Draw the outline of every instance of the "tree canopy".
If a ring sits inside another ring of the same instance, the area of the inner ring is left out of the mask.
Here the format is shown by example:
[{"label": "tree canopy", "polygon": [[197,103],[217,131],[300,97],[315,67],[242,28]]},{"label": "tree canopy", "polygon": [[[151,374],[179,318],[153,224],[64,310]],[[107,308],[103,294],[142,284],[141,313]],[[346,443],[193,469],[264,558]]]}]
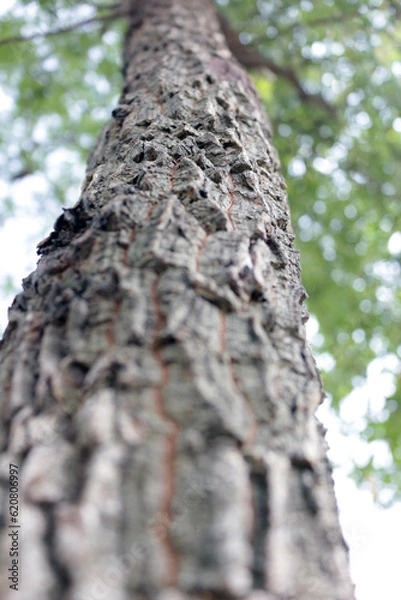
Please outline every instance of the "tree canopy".
[{"label": "tree canopy", "polygon": [[[385,390],[365,391],[366,414],[355,426],[366,441],[385,440],[392,459],[377,465],[372,455],[355,466],[355,476],[362,481],[374,474],[394,499],[401,496],[401,388],[400,375],[401,343],[399,334],[401,317],[401,239],[400,194],[401,123],[399,94],[401,73],[401,7],[391,0],[216,0],[238,56],[250,69],[274,128],[274,138],[287,182],[293,222],[303,266],[303,281],[309,295],[308,305],[315,326],[312,341],[333,406],[340,412],[345,397],[366,380],[367,372],[388,373]],[[36,198],[38,211],[48,211],[50,221],[58,211],[57,204],[72,204],[76,199],[86,157],[103,123],[108,120],[120,90],[120,49],[124,28],[124,3],[61,0],[16,0],[3,16],[0,30],[1,98],[4,107],[0,114],[1,165],[3,174],[7,173],[10,185],[3,187],[0,221],[13,214],[12,183],[39,172],[47,181]]]}]

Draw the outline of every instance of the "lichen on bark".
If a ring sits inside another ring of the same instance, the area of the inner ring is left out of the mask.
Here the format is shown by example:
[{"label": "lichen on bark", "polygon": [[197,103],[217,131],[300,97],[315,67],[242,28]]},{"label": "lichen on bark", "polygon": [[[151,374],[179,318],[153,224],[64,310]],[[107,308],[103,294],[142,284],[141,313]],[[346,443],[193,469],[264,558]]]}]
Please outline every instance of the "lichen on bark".
[{"label": "lichen on bark", "polygon": [[[40,244],[41,260],[10,309],[10,322],[2,343],[1,382],[1,475],[4,480],[10,460],[20,465],[22,511],[26,540],[21,548],[22,567],[21,598],[63,599],[196,598],[206,595],[232,598],[349,600],[352,594],[324,443],[314,413],[322,397],[321,383],[305,337],[305,298],[289,215],[288,202],[268,121],[250,79],[228,52],[211,3],[188,0],[146,0],[133,13],[124,48],[124,88],[118,105],[89,158],[86,178],[79,202],[60,217],[51,235]],[[2,598],[12,597],[2,573]],[[3,537],[3,557],[6,562],[6,528]]]}]

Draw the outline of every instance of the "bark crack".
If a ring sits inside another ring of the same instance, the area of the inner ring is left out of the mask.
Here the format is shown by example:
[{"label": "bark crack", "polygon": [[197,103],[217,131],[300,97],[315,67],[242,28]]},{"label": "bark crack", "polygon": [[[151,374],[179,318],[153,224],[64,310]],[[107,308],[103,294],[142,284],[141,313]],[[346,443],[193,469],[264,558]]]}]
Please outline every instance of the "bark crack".
[{"label": "bark crack", "polygon": [[176,464],[177,444],[181,429],[177,422],[170,417],[166,409],[164,398],[164,391],[169,380],[169,368],[163,358],[159,341],[159,335],[165,324],[165,318],[162,311],[158,293],[158,288],[160,277],[155,280],[152,289],[152,296],[156,320],[153,342],[153,353],[161,371],[161,379],[155,390],[155,401],[157,414],[168,424],[170,432],[166,434],[165,449],[165,465],[164,469],[165,477],[164,491],[161,505],[162,519],[166,528],[165,532],[159,532],[159,538],[164,548],[168,564],[165,585],[175,587],[177,583],[179,568],[179,557],[171,538],[170,531],[174,516],[173,506],[176,484]]},{"label": "bark crack", "polygon": [[61,600],[67,597],[68,591],[71,585],[72,580],[69,572],[60,559],[58,555],[56,543],[56,536],[57,528],[55,510],[54,504],[48,502],[44,503],[43,502],[39,505],[46,520],[46,529],[44,541],[46,546],[48,559],[58,583],[57,597]]},{"label": "bark crack", "polygon": [[251,480],[254,518],[253,527],[253,562],[252,566],[253,588],[263,590],[266,588],[266,540],[269,523],[268,506],[268,498],[267,477],[266,470],[260,465],[256,469],[254,464],[251,468],[251,472],[250,476]]}]

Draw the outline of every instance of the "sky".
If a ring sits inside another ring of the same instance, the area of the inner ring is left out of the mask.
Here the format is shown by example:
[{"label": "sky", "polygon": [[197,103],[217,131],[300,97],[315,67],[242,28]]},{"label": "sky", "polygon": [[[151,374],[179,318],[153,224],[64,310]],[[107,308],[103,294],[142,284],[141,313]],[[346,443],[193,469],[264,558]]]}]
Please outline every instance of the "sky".
[{"label": "sky", "polygon": [[[334,470],[335,489],[343,534],[350,551],[350,567],[352,579],[356,585],[356,600],[401,600],[401,586],[399,572],[401,517],[401,503],[396,503],[393,507],[385,509],[375,504],[374,497],[375,491],[373,485],[368,485],[363,489],[359,489],[349,476],[351,459],[361,453],[362,443],[356,435],[345,436],[341,431],[343,424],[330,408],[327,400],[318,410],[318,416],[328,430],[326,437],[329,447],[329,459],[337,466]],[[363,389],[353,394],[352,403],[355,407],[354,415],[348,407],[348,423],[359,418]],[[377,387],[381,382],[377,380]]]},{"label": "sky", "polygon": [[[358,489],[349,476],[353,458],[366,457],[366,449],[358,436],[358,423],[362,418],[368,402],[379,407],[388,382],[383,371],[383,365],[373,365],[366,385],[353,392],[344,403],[342,410],[342,421],[331,411],[328,398],[318,410],[318,417],[328,430],[329,458],[336,467],[334,471],[335,487],[343,533],[350,549],[350,567],[352,579],[356,585],[356,600],[401,600],[401,588],[399,569],[401,518],[401,502],[388,509],[379,508],[374,501],[375,490],[372,482],[363,489]],[[54,215],[37,214],[37,204],[33,200],[34,194],[45,190],[46,185],[41,175],[35,175],[13,183],[12,195],[15,206],[14,216],[8,219],[0,228],[0,286],[8,277],[17,288],[22,279],[34,269],[37,261],[35,245],[49,233],[49,223],[57,217],[57,208]],[[0,295],[0,331],[5,328],[7,321],[7,308],[12,301],[13,293]],[[375,459],[378,465],[388,459],[385,447],[378,442],[375,451]],[[10,189],[5,180],[0,179],[0,204]],[[310,338],[318,334],[318,323],[312,319],[308,327]],[[1,0],[0,16],[14,4],[13,0]],[[346,437],[343,432],[344,423],[349,425],[350,434]],[[0,111],[7,99],[3,97],[0,89]],[[392,241],[399,246],[401,242],[401,237]]]}]

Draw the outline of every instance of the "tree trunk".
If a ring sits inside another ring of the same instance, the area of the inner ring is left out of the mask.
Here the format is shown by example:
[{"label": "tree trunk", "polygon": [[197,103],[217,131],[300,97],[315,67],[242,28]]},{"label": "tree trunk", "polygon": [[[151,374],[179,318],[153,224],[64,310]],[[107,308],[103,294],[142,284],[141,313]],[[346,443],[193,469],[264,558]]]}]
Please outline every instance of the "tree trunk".
[{"label": "tree trunk", "polygon": [[[57,220],[54,231],[39,247],[43,255],[35,272],[24,281],[24,292],[15,299],[2,346],[1,379],[1,464],[3,524],[0,598],[26,600],[91,600],[245,598],[264,600],[348,600],[353,597],[322,433],[313,415],[322,397],[320,379],[305,338],[303,298],[298,253],[294,248],[285,188],[266,117],[250,80],[232,58],[220,33],[210,0],[130,0],[133,8],[124,51],[124,88],[119,105],[92,151],[80,201]],[[16,522],[9,493],[10,471],[18,476],[20,512]],[[12,563],[9,549],[15,536],[18,542],[18,564]],[[18,597],[11,586],[12,567],[18,580]]]}]

